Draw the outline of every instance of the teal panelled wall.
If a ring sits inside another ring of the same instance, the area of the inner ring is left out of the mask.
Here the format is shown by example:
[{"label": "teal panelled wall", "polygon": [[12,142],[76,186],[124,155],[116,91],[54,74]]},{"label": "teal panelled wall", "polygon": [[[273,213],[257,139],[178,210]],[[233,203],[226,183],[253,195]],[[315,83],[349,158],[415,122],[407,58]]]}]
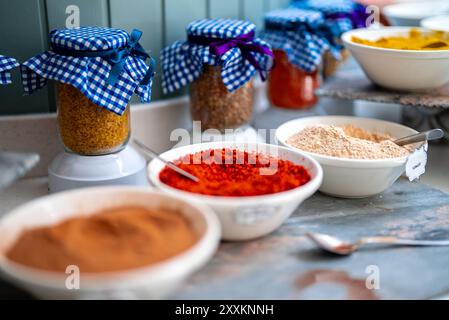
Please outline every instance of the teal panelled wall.
[{"label": "teal panelled wall", "polygon": [[[0,0],[0,54],[12,56],[22,61],[48,48],[47,36],[50,29],[65,27],[67,17],[66,10],[67,6],[74,5],[78,6],[80,10],[80,25],[96,25],[116,27],[131,31],[134,27],[143,31],[142,44],[153,56],[158,57],[160,50],[165,46],[175,41],[185,39],[185,26],[192,20],[206,17],[219,18],[235,18],[252,20],[260,29],[263,24],[263,14],[267,11],[287,6],[289,0],[13,0]],[[17,114],[49,112],[55,110],[55,93],[52,84],[31,96],[23,96],[19,73],[17,69],[13,73],[13,85],[0,86],[0,114]],[[155,81],[153,99],[162,99],[167,97],[161,93],[160,84],[160,75],[158,74]]]}]

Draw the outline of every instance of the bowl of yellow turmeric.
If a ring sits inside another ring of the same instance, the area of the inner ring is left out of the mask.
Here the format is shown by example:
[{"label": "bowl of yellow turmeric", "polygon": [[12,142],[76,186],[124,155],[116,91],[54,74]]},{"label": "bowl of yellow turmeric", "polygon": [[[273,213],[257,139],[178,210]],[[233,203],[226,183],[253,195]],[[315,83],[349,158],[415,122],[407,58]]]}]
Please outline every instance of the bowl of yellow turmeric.
[{"label": "bowl of yellow turmeric", "polygon": [[398,27],[387,27],[378,29],[369,28],[352,30],[343,34],[342,39],[346,47],[356,59],[369,79],[378,85],[392,90],[413,91],[422,91],[439,88],[449,83],[449,33],[433,31],[422,28]]}]

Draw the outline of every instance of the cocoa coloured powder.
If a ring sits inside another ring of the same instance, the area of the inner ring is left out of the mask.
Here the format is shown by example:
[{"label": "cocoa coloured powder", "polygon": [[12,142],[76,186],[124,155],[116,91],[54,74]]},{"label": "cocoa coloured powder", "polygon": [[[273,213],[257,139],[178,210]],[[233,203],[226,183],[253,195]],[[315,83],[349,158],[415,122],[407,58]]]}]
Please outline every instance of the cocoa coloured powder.
[{"label": "cocoa coloured powder", "polygon": [[197,236],[186,218],[179,213],[164,210],[152,211],[139,207],[121,207],[106,210],[90,216],[73,218],[62,222],[54,226],[31,229],[24,232],[6,253],[7,258],[15,262],[30,267],[52,271],[60,271],[64,272],[69,265],[79,266],[80,272],[92,273],[117,271],[150,265],[172,257],[192,247],[197,242]]}]

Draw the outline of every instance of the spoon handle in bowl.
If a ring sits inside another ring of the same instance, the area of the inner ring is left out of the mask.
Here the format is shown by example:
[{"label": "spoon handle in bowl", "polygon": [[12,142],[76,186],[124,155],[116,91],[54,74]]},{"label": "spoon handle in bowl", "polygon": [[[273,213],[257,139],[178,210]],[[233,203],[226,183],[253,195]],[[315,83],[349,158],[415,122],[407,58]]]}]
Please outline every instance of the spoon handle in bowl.
[{"label": "spoon handle in bowl", "polygon": [[443,130],[439,129],[435,129],[423,132],[413,135],[399,139],[395,140],[394,143],[400,146],[426,141],[436,140],[441,138],[445,135],[444,134]]}]

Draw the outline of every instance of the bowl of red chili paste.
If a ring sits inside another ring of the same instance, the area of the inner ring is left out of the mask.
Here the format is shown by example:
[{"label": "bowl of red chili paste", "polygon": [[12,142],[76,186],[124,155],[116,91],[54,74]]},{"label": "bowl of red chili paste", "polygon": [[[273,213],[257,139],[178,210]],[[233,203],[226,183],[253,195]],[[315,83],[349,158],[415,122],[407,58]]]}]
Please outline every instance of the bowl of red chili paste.
[{"label": "bowl of red chili paste", "polygon": [[195,182],[177,173],[158,160],[153,160],[148,167],[149,179],[157,187],[166,192],[184,199],[209,205],[215,212],[220,220],[222,227],[222,238],[228,240],[246,240],[256,238],[270,233],[279,227],[295,210],[302,202],[316,192],[322,181],[322,170],[320,165],[310,157],[300,152],[283,147],[274,145],[255,143],[214,142],[191,145],[173,149],[160,156],[165,159],[173,162],[184,170],[199,178],[200,182]]}]

